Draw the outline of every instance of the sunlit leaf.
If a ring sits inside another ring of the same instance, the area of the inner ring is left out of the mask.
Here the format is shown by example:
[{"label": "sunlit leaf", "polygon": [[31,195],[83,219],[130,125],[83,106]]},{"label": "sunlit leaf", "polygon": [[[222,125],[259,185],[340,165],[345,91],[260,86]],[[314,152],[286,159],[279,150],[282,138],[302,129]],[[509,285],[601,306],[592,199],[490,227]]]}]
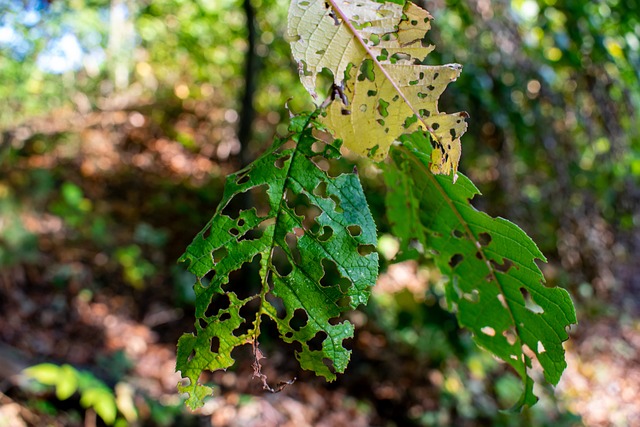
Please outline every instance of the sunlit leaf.
[{"label": "sunlit leaf", "polygon": [[456,174],[461,153],[460,137],[466,130],[466,113],[445,114],[438,111],[438,100],[448,84],[459,76],[462,67],[457,64],[434,66],[422,65],[425,58],[434,48],[423,40],[430,27],[431,15],[411,2],[403,6],[391,3],[379,3],[369,0],[348,1],[344,0],[316,1],[292,0],[289,14],[289,34],[294,58],[298,61],[301,81],[307,90],[316,98],[316,76],[325,68],[333,72],[334,86],[329,96],[335,98],[328,108],[323,121],[351,150],[378,161],[386,158],[390,145],[402,135],[420,129],[429,130],[437,149],[433,151],[431,171],[438,174]]}]

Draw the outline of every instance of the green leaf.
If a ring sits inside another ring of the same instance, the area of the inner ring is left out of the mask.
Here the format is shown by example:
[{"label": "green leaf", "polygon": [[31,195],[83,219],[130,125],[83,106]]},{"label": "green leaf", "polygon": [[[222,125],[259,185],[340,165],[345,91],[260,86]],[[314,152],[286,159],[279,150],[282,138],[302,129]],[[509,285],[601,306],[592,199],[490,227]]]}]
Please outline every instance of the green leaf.
[{"label": "green leaf", "polygon": [[23,372],[27,376],[34,379],[44,385],[52,386],[57,385],[60,374],[60,366],[49,363],[42,363],[25,369]]},{"label": "green leaf", "polygon": [[525,385],[524,393],[514,409],[533,404],[538,400],[533,393],[533,381],[529,373],[531,366],[530,355],[538,359],[543,369],[546,380],[555,386],[566,366],[562,342],[568,339],[566,328],[576,322],[575,310],[568,294],[564,289],[545,287],[543,276],[534,259],[546,260],[533,241],[517,226],[503,218],[493,218],[473,207],[469,201],[479,192],[469,179],[462,175],[455,185],[449,177],[434,175],[429,171],[431,145],[426,135],[419,132],[402,139],[403,146],[394,147],[391,156],[394,162],[386,168],[385,179],[389,190],[386,201],[388,218],[392,225],[392,230],[404,243],[405,249],[413,238],[417,240],[427,252],[432,254],[441,272],[450,278],[446,286],[447,299],[451,309],[455,310],[460,325],[472,331],[475,342],[512,366],[521,377]]},{"label": "green leaf", "polygon": [[59,400],[65,400],[71,397],[75,393],[78,388],[78,377],[77,370],[71,366],[67,364],[60,366],[59,377],[56,386],[56,395]]},{"label": "green leaf", "polygon": [[106,425],[113,425],[116,419],[117,413],[117,407],[115,398],[113,392],[104,386],[100,386],[81,391],[80,404],[86,408],[93,408],[98,416],[100,416]]},{"label": "green leaf", "polygon": [[[271,149],[243,170],[227,177],[223,198],[214,216],[189,246],[180,260],[188,263],[188,269],[199,278],[194,287],[196,295],[196,334],[184,334],[178,342],[177,367],[184,379],[178,390],[189,394],[187,404],[193,408],[202,405],[204,397],[212,390],[197,383],[203,370],[226,369],[235,363],[230,353],[238,346],[255,342],[260,332],[260,321],[264,315],[275,322],[281,337],[287,343],[298,342],[302,350],[295,353],[302,367],[313,371],[331,381],[346,368],[351,352],[343,347],[343,340],[353,336],[353,324],[333,320],[345,311],[366,303],[377,276],[378,256],[375,250],[376,230],[357,175],[353,172],[330,178],[315,162],[319,158],[336,158],[340,156],[338,143],[327,144],[312,135],[313,127],[322,127],[308,117],[292,118],[293,133],[289,138],[275,141]],[[254,295],[241,300],[229,285],[229,274],[254,260],[259,260],[260,290]],[[262,192],[258,195],[268,201],[268,212],[261,214],[254,208],[242,211],[234,218],[222,212],[233,199],[251,190]],[[211,317],[205,313],[215,295],[229,303]],[[336,283],[321,283],[327,266],[333,265],[341,277]],[[295,328],[290,323],[298,309],[306,314],[306,324]],[[247,318],[240,313],[253,304],[257,305],[255,317]],[[310,348],[309,340],[323,338],[320,350]],[[294,200],[302,200],[311,209],[301,213]],[[209,284],[203,278],[211,272],[215,272]],[[316,218],[310,216],[313,210],[320,211]],[[241,327],[248,325],[248,331],[243,333]]]}]

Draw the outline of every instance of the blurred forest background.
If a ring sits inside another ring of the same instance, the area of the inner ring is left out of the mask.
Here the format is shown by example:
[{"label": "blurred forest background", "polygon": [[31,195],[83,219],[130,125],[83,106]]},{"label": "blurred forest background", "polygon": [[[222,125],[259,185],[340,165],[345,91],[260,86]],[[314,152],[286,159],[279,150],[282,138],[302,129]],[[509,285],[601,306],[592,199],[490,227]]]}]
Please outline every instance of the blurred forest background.
[{"label": "blurred forest background", "polygon": [[[444,307],[441,278],[429,260],[384,265],[369,306],[349,316],[356,325],[352,359],[347,372],[331,385],[300,370],[291,352],[272,335],[263,334],[264,370],[272,384],[296,376],[298,380],[279,394],[263,393],[260,381],[252,378],[250,350],[238,354],[235,369],[211,375],[216,395],[196,415],[186,411],[176,391],[175,346],[179,335],[193,329],[193,279],[175,261],[216,209],[226,174],[237,170],[266,148],[275,134],[286,134],[289,105],[294,112],[313,107],[299,82],[286,39],[287,0],[0,0],[0,426],[46,425],[233,426],[486,426],[554,425],[640,426],[640,125],[640,2],[634,0],[563,1],[559,0],[439,0],[418,2],[436,17],[428,39],[437,46],[426,63],[463,63],[462,78],[450,85],[441,102],[441,111],[469,111],[470,127],[463,139],[462,169],[484,193],[473,201],[478,208],[514,221],[532,236],[550,261],[542,266],[549,283],[569,289],[577,307],[579,323],[566,346],[569,366],[556,390],[540,386],[541,403],[517,416],[501,413],[519,393],[519,380],[486,352],[479,350]],[[350,156],[343,164],[357,162],[379,231],[383,260],[393,256],[394,238],[389,235],[383,207],[385,188],[374,164]]]}]

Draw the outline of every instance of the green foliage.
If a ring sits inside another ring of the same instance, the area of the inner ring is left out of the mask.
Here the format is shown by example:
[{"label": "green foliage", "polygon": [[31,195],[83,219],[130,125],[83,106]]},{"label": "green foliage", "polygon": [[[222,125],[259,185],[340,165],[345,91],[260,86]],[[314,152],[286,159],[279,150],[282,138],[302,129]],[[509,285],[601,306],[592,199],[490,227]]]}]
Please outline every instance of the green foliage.
[{"label": "green foliage", "polygon": [[[533,393],[532,356],[541,364],[547,381],[556,385],[566,365],[562,344],[568,337],[566,328],[576,322],[575,310],[566,290],[545,287],[535,259],[545,260],[535,243],[515,224],[477,211],[469,201],[479,190],[463,175],[456,185],[461,133],[466,129],[463,112],[446,119],[438,117],[437,100],[447,83],[458,77],[459,65],[419,68],[410,54],[404,69],[384,62],[386,48],[400,52],[415,42],[415,54],[423,56],[433,49],[420,46],[431,16],[415,6],[382,6],[369,2],[343,3],[332,0],[323,4],[293,1],[289,21],[293,52],[300,65],[301,81],[315,98],[316,78],[321,68],[331,68],[334,81],[329,99],[313,115],[293,117],[291,138],[279,140],[249,167],[228,177],[223,199],[210,223],[198,234],[181,259],[196,276],[196,334],[185,334],[179,341],[177,368],[186,380],[178,389],[189,394],[187,405],[197,407],[211,390],[197,382],[203,370],[225,369],[235,363],[230,353],[238,346],[253,343],[257,376],[261,355],[256,347],[263,315],[274,321],[284,342],[298,342],[303,349],[295,354],[302,366],[330,380],[345,370],[350,353],[341,342],[354,334],[352,324],[330,322],[344,311],[366,303],[377,273],[377,254],[362,250],[376,242],[376,232],[356,174],[344,174],[332,179],[315,164],[313,157],[338,158],[341,139],[316,150],[323,143],[311,133],[330,125],[332,134],[344,136],[348,147],[381,161],[399,131],[402,147],[391,146],[392,160],[384,167],[388,193],[386,201],[391,230],[402,241],[402,259],[416,254],[415,246],[432,255],[441,272],[447,276],[446,298],[460,325],[471,330],[475,342],[512,366],[524,382],[524,391],[514,410],[533,405],[537,399]],[[241,299],[228,285],[230,273],[258,259],[261,288],[253,295]],[[257,195],[267,200],[268,212],[260,215],[255,207],[243,210],[234,218],[225,213],[235,197],[245,197],[258,187],[263,191]],[[368,81],[367,97],[383,92],[391,101],[358,100],[351,70],[361,69],[357,81]],[[331,260],[347,283],[320,283],[327,271],[323,260]],[[321,210],[316,218],[296,212],[295,197],[303,196],[305,205]],[[217,295],[224,295],[225,304],[214,315],[207,314]],[[325,334],[321,350],[312,350],[308,344],[320,333]],[[417,111],[412,102],[429,97],[429,109]],[[258,302],[253,321],[244,314],[253,301]],[[431,138],[421,131],[408,136],[418,119]],[[292,324],[300,309],[305,323],[298,329]],[[384,133],[385,142],[370,132],[373,125]],[[364,114],[351,120],[351,103]],[[453,71],[441,81],[435,81],[444,70]],[[387,122],[376,120],[377,114],[391,116]],[[325,119],[321,125],[314,119],[320,112]],[[417,90],[399,89],[400,82]],[[285,148],[289,139],[296,144],[294,148]],[[397,103],[390,115],[389,102]]]},{"label": "green foliage", "polygon": [[566,365],[562,344],[568,337],[566,328],[577,321],[569,294],[561,288],[547,288],[543,284],[544,279],[534,259],[545,259],[535,244],[522,230],[512,223],[501,218],[493,218],[473,207],[469,202],[479,191],[463,174],[455,185],[446,177],[434,175],[428,172],[431,147],[425,134],[416,133],[402,139],[403,146],[394,148],[391,155],[393,162],[385,169],[385,180],[390,190],[387,194],[387,214],[394,233],[403,243],[404,248],[417,241],[435,260],[441,272],[449,277],[446,287],[448,303],[456,312],[460,325],[472,331],[476,342],[512,366],[522,378],[526,386],[525,392],[516,406],[531,405],[537,400],[533,394],[533,380],[527,371],[531,367],[530,354],[534,353],[544,370],[546,380],[556,385]]},{"label": "green foliage", "polygon": [[116,422],[116,418],[118,413],[118,408],[113,391],[91,373],[77,370],[72,366],[65,364],[60,366],[48,363],[44,363],[39,365],[31,366],[23,371],[26,376],[35,380],[41,384],[47,386],[54,386],[56,395],[59,400],[65,400],[70,398],[77,392],[80,396],[80,404],[86,408],[91,408],[101,417],[105,424],[112,425]]},{"label": "green foliage", "polygon": [[[332,159],[340,157],[339,144],[326,144],[312,134],[314,128],[322,128],[313,117],[299,116],[292,120],[292,133],[289,138],[276,140],[272,148],[243,170],[227,177],[223,199],[209,224],[198,234],[181,259],[198,279],[195,286],[196,300],[196,334],[184,334],[179,341],[177,367],[190,382],[179,386],[179,390],[190,393],[187,403],[194,409],[211,390],[197,383],[202,370],[226,369],[234,363],[231,353],[237,346],[257,342],[262,317],[266,316],[275,322],[282,339],[287,343],[298,342],[302,349],[295,354],[302,367],[332,380],[346,368],[351,352],[343,347],[343,340],[353,336],[353,325],[346,321],[333,321],[345,311],[366,303],[378,273],[378,254],[373,250],[376,242],[376,230],[357,176],[354,172],[330,178],[314,161],[319,158]],[[256,258],[260,261],[260,289],[256,294],[243,299],[227,286],[230,274]],[[269,211],[261,215],[255,207],[243,210],[234,218],[225,214],[225,209],[233,199],[258,188],[267,199]],[[205,315],[213,297],[223,293],[229,304],[211,316]],[[336,267],[342,279],[335,283],[322,282],[328,267]],[[295,210],[301,198],[320,213],[314,219],[310,208],[303,216]],[[253,320],[240,314],[255,300],[259,303]],[[321,349],[311,349],[309,342],[316,337],[322,337]],[[299,310],[306,320],[302,326],[291,323]],[[208,284],[202,279],[212,271],[214,275]],[[242,323],[249,324],[247,332],[241,329]],[[296,143],[293,148],[288,148],[288,142]]]}]

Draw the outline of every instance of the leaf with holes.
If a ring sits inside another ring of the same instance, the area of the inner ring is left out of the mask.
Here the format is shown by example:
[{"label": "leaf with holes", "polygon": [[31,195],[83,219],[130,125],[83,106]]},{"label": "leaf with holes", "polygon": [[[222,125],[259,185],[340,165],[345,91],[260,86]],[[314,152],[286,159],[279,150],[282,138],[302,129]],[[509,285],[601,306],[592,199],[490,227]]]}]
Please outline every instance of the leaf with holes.
[{"label": "leaf with holes", "polygon": [[[315,163],[318,159],[339,157],[339,145],[324,143],[312,135],[312,117],[294,117],[293,122],[294,133],[287,139],[277,140],[269,151],[243,170],[227,178],[223,198],[214,216],[188,247],[180,260],[188,263],[188,269],[199,278],[194,287],[196,295],[196,334],[183,334],[178,345],[177,368],[184,378],[178,389],[189,394],[188,405],[193,408],[200,406],[210,389],[197,382],[203,370],[225,369],[235,363],[230,353],[238,346],[254,343],[260,333],[260,323],[264,316],[274,321],[283,340],[288,343],[298,342],[301,350],[295,353],[302,367],[331,380],[346,368],[351,352],[343,347],[344,340],[353,336],[354,328],[348,321],[338,321],[340,314],[367,302],[378,272],[378,255],[375,251],[376,230],[357,175],[352,173],[331,177]],[[260,280],[259,289],[252,295],[240,297],[230,285],[229,274],[252,262],[257,264]],[[269,210],[260,214],[256,208],[242,210],[234,218],[225,211],[235,198],[252,191],[261,191]],[[209,305],[222,298],[226,303],[215,312],[208,313]],[[328,280],[328,269],[336,270],[337,279]],[[311,346],[311,340],[319,341],[318,349]],[[302,212],[300,202],[310,208]],[[255,305],[253,313],[246,312]],[[207,284],[205,276],[212,276]]]},{"label": "leaf with holes", "polygon": [[347,147],[357,153],[379,161],[386,158],[391,143],[402,135],[421,129],[429,131],[437,149],[433,151],[431,171],[437,174],[453,174],[455,180],[461,149],[460,138],[466,130],[466,113],[445,114],[438,111],[438,100],[448,84],[459,76],[462,67],[457,64],[434,66],[421,65],[425,58],[434,48],[423,40],[430,27],[431,16],[424,10],[409,2],[404,6],[391,3],[379,3],[372,0],[332,0],[324,1],[292,0],[289,12],[288,32],[294,58],[298,61],[301,80],[306,89],[316,98],[316,82],[318,74],[325,68],[333,73],[332,101],[328,107],[323,121]]},{"label": "leaf with holes", "polygon": [[388,215],[394,233],[402,240],[418,239],[425,249],[432,253],[441,272],[450,278],[445,288],[448,302],[456,312],[460,325],[472,331],[475,341],[512,366],[525,382],[525,390],[515,408],[533,404],[538,400],[533,393],[533,381],[530,374],[531,358],[535,357],[543,368],[546,381],[556,385],[566,365],[562,343],[568,339],[567,328],[576,322],[575,310],[568,294],[564,289],[545,287],[542,274],[534,260],[546,260],[533,241],[517,226],[503,218],[493,218],[477,210],[469,202],[479,191],[464,175],[455,185],[449,180],[428,172],[430,146],[427,134],[417,132],[404,138],[401,146],[393,148],[391,154],[393,161],[385,170],[385,180],[389,189],[386,202]]}]

